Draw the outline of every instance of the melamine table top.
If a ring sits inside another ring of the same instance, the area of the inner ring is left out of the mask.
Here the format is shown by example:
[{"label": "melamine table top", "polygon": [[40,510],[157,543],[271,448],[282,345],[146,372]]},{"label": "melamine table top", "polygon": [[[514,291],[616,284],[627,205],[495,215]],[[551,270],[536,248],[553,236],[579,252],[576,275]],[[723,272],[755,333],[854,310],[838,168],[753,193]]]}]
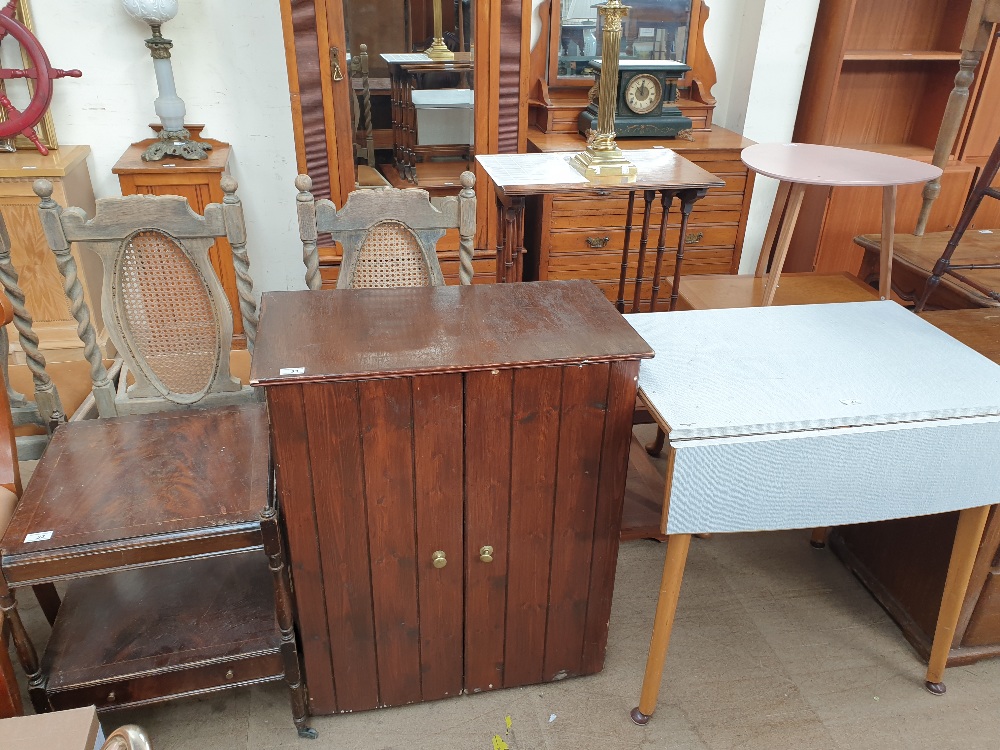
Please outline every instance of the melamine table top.
[{"label": "melamine table top", "polygon": [[624,150],[623,156],[638,167],[635,177],[606,177],[590,180],[568,163],[579,152],[569,152],[481,155],[475,157],[498,189],[507,195],[519,196],[599,190],[621,192],[678,188],[702,188],[723,187],[725,182],[667,148]]},{"label": "melamine table top", "polygon": [[869,151],[816,144],[756,144],[743,150],[741,157],[744,164],[758,174],[793,183],[832,186],[885,186],[927,182],[940,176],[943,170],[933,165],[902,157]]},{"label": "melamine table top", "polygon": [[663,531],[668,534],[738,532],[843,525],[945,512],[994,503],[1000,472],[1000,366],[890,300],[854,303],[706,310],[631,315],[626,318],[653,347],[656,357],[641,364],[639,383],[642,396],[670,437],[669,507]]},{"label": "melamine table top", "polygon": [[626,319],[653,348],[657,357],[641,365],[640,386],[648,401],[670,426],[670,442],[678,440],[770,434],[1000,414],[1000,367],[892,301],[873,301],[851,303],[685,311],[626,315]]}]

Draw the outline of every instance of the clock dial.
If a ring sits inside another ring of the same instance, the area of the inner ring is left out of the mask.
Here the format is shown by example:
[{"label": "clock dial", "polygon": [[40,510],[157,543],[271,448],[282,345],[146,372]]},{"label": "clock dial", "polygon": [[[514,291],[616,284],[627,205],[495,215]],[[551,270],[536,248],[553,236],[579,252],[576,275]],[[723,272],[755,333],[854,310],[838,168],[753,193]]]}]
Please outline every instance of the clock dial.
[{"label": "clock dial", "polygon": [[662,98],[662,86],[660,82],[655,76],[648,74],[640,74],[633,77],[626,86],[624,98],[626,104],[631,111],[637,114],[646,114],[655,110],[660,106]]}]

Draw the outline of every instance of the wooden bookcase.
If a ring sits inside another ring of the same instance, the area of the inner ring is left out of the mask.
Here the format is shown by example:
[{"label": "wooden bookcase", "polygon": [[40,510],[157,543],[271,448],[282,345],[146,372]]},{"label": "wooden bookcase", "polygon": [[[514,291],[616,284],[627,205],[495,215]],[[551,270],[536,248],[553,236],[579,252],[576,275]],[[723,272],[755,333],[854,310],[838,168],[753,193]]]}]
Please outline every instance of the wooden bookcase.
[{"label": "wooden bookcase", "polygon": [[[971,0],[821,0],[793,140],[874,150],[929,162],[961,55],[959,45]],[[859,271],[863,251],[851,241],[855,235],[880,231],[878,191],[853,188],[816,188],[808,189],[785,267],[786,271]],[[969,111],[942,181],[941,197],[935,202],[927,232],[950,230],[958,217],[979,164],[964,158],[966,150],[981,152],[984,141],[991,147],[1000,129],[990,115],[1000,107],[1000,88],[982,83],[990,74],[993,52],[986,55],[972,88]],[[899,191],[896,231],[913,232],[921,200],[922,185]]]}]

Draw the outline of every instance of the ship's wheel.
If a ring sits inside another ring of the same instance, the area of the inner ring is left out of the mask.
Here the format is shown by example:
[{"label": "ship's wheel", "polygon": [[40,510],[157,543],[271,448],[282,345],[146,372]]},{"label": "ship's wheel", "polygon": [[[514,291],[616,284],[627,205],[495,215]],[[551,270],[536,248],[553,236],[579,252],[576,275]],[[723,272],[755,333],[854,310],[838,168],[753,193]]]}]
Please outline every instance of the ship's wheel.
[{"label": "ship's wheel", "polygon": [[15,18],[16,0],[11,0],[0,12],[0,43],[9,35],[18,42],[32,65],[23,69],[0,67],[0,80],[31,78],[34,82],[31,100],[22,112],[14,106],[4,91],[0,91],[0,105],[6,113],[7,119],[0,124],[0,138],[8,138],[21,134],[30,140],[42,155],[48,155],[48,150],[39,140],[35,127],[44,116],[51,102],[53,91],[52,79],[67,77],[79,77],[83,74],[78,70],[65,70],[52,68],[48,56],[32,32]]}]

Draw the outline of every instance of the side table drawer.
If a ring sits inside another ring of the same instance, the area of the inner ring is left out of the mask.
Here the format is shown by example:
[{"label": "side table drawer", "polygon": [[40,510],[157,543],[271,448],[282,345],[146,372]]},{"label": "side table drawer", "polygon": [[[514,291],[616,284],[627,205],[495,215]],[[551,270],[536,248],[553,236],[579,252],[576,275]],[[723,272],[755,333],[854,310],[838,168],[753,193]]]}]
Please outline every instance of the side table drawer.
[{"label": "side table drawer", "polygon": [[[610,254],[619,259],[624,245],[625,229],[594,229],[596,230],[554,231],[550,234],[549,267],[553,267],[554,261],[553,256],[571,253],[592,253]],[[716,247],[735,246],[739,226],[733,224],[700,226],[689,223],[686,243],[687,247]],[[668,225],[665,241],[668,249],[676,249],[679,237],[679,228]],[[651,227],[647,249],[647,259],[650,252],[655,256],[658,238],[658,228]],[[633,255],[637,252],[640,232],[633,230],[630,244]]]},{"label": "side table drawer", "polygon": [[143,676],[112,680],[102,683],[82,685],[48,693],[52,708],[59,710],[94,704],[99,711],[141,705],[152,702],[160,702],[174,698],[229,689],[234,686],[248,685],[283,679],[284,670],[280,651],[262,656],[244,658],[224,662],[187,666],[179,670],[150,673]]}]

